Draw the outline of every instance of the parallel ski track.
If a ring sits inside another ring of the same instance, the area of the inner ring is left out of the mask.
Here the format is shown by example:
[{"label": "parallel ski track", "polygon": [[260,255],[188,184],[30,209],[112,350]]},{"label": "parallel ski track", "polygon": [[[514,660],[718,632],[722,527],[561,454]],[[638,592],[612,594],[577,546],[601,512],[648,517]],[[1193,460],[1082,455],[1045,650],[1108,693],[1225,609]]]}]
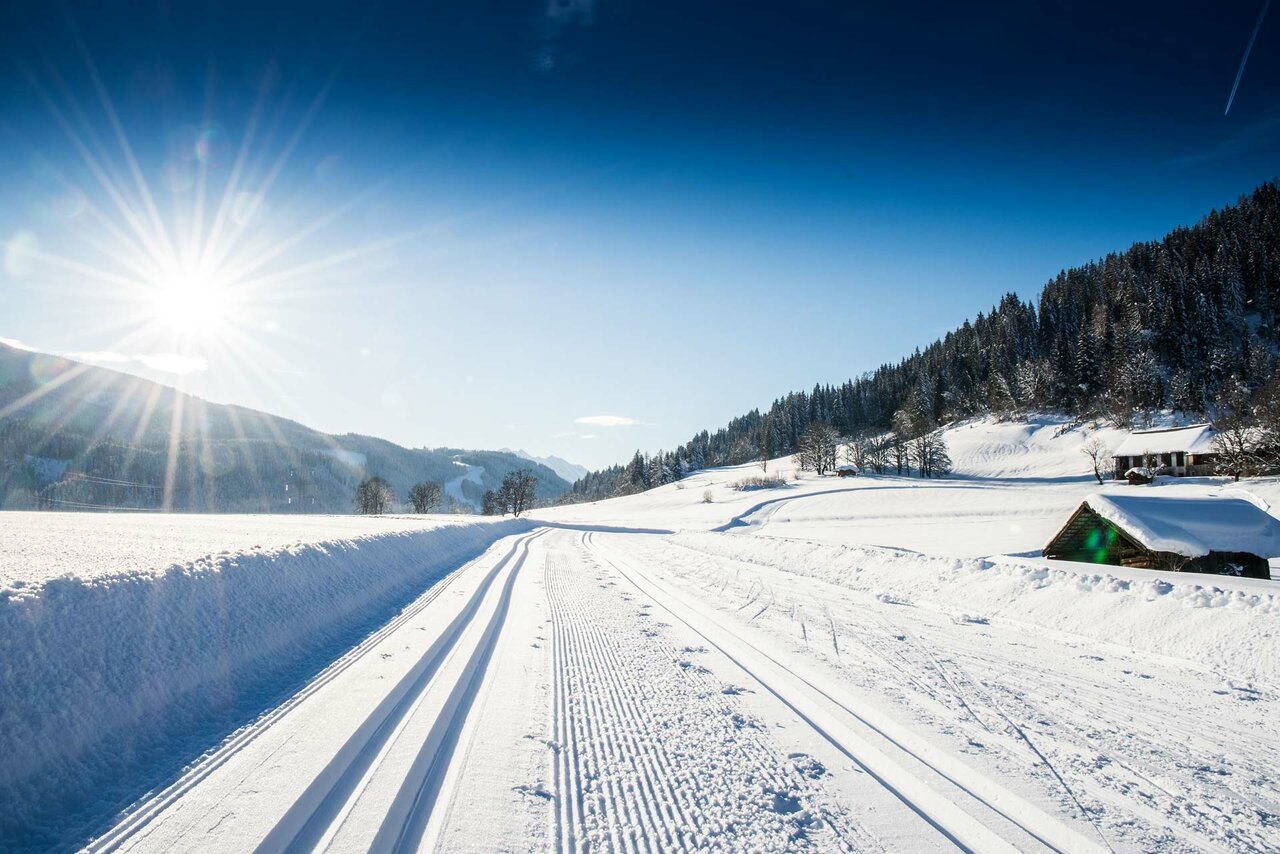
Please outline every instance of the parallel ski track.
[{"label": "parallel ski track", "polygon": [[[97,854],[116,851],[130,838],[146,828],[157,816],[254,741],[298,706],[315,694],[364,657],[387,637],[414,618],[446,591],[455,580],[489,556],[491,550],[448,573],[395,617],[325,668],[301,689],[283,703],[242,728],[184,772],[164,789],[136,805],[125,817],[101,836],[88,843],[85,850]],[[511,545],[502,561],[509,560],[518,547],[518,542]]]},{"label": "parallel ski track", "polygon": [[950,782],[961,791],[1016,826],[1050,850],[1066,852],[1104,849],[1029,803],[956,764],[943,763],[875,723],[756,646],[751,641],[713,617],[702,615],[684,601],[684,596],[613,553],[597,545],[592,534],[585,535],[584,544],[670,614],[726,656],[840,752],[859,765],[890,792],[962,850],[977,852],[1017,850],[1011,845],[859,736],[853,726],[863,727]]},{"label": "parallel ski track", "polygon": [[425,828],[460,731],[482,679],[505,617],[518,571],[528,554],[530,542],[548,530],[542,529],[519,537],[505,556],[490,570],[457,616],[340,749],[257,847],[259,854],[311,851],[321,847],[345,817],[353,795],[401,724],[428,690],[436,687],[434,677],[474,621],[497,578],[508,569],[497,606],[452,688],[375,838],[371,851],[398,851],[414,848]]},{"label": "parallel ski track", "polygon": [[[1170,792],[1169,780],[1177,778],[1178,767],[1167,769],[1147,762],[1156,751],[1144,748],[1143,743],[1192,745],[1204,754],[1221,748],[1183,718],[1139,715],[1123,704],[1117,707],[1115,696],[1093,680],[1057,670],[1052,675],[1063,693],[1058,702],[1068,702],[1082,712],[1088,728],[1077,732],[1075,743],[1056,742],[1055,749],[1086,764],[1093,763],[1094,749],[1083,747],[1097,739],[1097,728],[1130,731],[1145,720],[1158,723],[1135,733],[1142,740],[1127,742],[1128,752],[1109,754],[1110,765],[1117,770],[1102,783],[1070,778],[1071,760],[1052,759],[1032,742],[1031,735],[1004,706],[1011,698],[1027,705],[1020,717],[1035,721],[1052,715],[1058,708],[1028,702],[1044,688],[1038,681],[1028,682],[1025,690],[1012,690],[1003,683],[1019,678],[1006,661],[986,656],[979,648],[965,649],[957,655],[940,657],[920,628],[909,630],[872,609],[847,600],[841,618],[836,621],[841,640],[857,642],[898,677],[925,696],[968,717],[985,732],[984,741],[1000,745],[1007,753],[1027,756],[1046,769],[1086,821],[1092,824],[1103,846],[1114,849],[1101,824],[1080,800],[1085,795],[1129,811],[1135,810],[1132,796],[1120,800],[1127,786],[1142,785],[1161,792],[1168,800],[1165,816],[1148,806],[1135,808],[1154,824],[1179,822],[1181,830],[1206,851],[1227,851],[1222,834],[1209,835],[1205,828],[1221,829],[1202,817],[1224,811],[1196,788]],[[707,590],[722,596],[728,579],[743,571],[757,579],[761,568],[678,544],[715,565],[690,574]],[[1233,827],[1229,845],[1253,851],[1271,850],[1246,831]],[[1260,742],[1251,773],[1261,776],[1276,764]],[[1233,792],[1230,796],[1231,807],[1247,811],[1250,799]],[[1219,728],[1246,739],[1245,728],[1224,723]],[[968,671],[974,665],[998,676],[981,679]],[[1196,760],[1189,748],[1186,758],[1169,760],[1186,768]],[[804,599],[820,611],[823,603],[814,593]],[[792,608],[799,611],[803,603],[793,599]],[[1225,786],[1212,787],[1220,793]]]},{"label": "parallel ski track", "polygon": [[[682,654],[651,630],[635,642],[610,630],[590,605],[591,587],[598,583],[596,574],[574,570],[566,552],[551,552],[546,563],[545,585],[552,618],[553,692],[552,737],[554,741],[553,782],[558,795],[552,830],[554,850],[562,852],[605,850],[632,852],[697,851],[707,847],[706,829],[724,820],[711,805],[719,796],[703,786],[702,771],[686,766],[665,747],[666,739],[681,736],[663,733],[670,723],[655,716],[653,703],[669,700],[670,685],[652,684],[638,677],[625,652],[639,642],[666,661],[679,662]],[[826,848],[835,851],[876,850],[878,845],[847,824],[845,818],[814,805],[833,835]],[[779,772],[765,770],[774,755],[753,738],[743,738],[720,746],[736,755],[733,760],[756,767],[758,780]],[[722,697],[723,683],[698,666],[681,667],[682,686],[677,690],[708,698]],[[737,711],[727,700],[714,707],[716,715],[733,716]],[[595,561],[594,552],[586,550],[588,559]]]}]

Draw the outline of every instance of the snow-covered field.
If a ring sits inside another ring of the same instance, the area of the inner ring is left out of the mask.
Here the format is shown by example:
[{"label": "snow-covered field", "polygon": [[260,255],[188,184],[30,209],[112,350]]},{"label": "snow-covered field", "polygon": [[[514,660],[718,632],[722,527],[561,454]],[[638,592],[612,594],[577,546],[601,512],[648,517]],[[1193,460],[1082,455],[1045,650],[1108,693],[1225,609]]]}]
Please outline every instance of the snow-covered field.
[{"label": "snow-covered field", "polygon": [[325,540],[347,539],[429,528],[450,521],[452,517],[412,516],[226,515],[135,513],[107,514],[81,513],[11,512],[0,515],[0,590],[19,584],[27,587],[65,574],[84,579],[133,571],[144,572],[188,562],[210,555],[273,550]]},{"label": "snow-covered field", "polygon": [[[1033,555],[1086,495],[1100,490],[1079,450],[1085,434],[1047,418],[1032,425],[978,421],[948,431],[956,475],[939,483],[892,477],[792,479],[789,461],[771,462],[788,486],[744,493],[731,487],[758,467],[713,470],[638,496],[538,512],[530,523],[325,519],[266,521],[229,518],[226,538],[204,518],[16,516],[26,534],[0,539],[0,560],[16,582],[0,600],[0,755],[20,757],[0,771],[5,805],[0,848],[41,848],[88,840],[91,850],[423,850],[1278,851],[1280,843],[1280,600],[1275,582],[1141,571],[1043,560]],[[1161,494],[1280,494],[1276,482],[1237,485],[1208,480],[1150,488]],[[87,544],[59,561],[59,539],[84,539],[78,525],[96,525],[127,575],[113,575]],[[45,580],[78,569],[92,578]],[[13,569],[19,547],[33,570]]]}]

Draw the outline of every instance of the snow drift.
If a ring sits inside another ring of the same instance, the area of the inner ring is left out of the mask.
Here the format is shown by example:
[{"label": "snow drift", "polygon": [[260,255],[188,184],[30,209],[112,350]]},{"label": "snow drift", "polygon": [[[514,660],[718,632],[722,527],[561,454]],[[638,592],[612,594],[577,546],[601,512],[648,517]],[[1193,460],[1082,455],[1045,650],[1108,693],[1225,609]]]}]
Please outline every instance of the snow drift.
[{"label": "snow drift", "polygon": [[0,837],[6,848],[42,849],[73,844],[151,786],[215,744],[231,730],[296,690],[306,679],[389,618],[435,582],[498,539],[531,527],[524,521],[458,524],[275,549],[210,556],[161,570],[91,578],[62,577],[29,589],[0,591],[0,787]]},{"label": "snow drift", "polygon": [[999,619],[1043,632],[1058,632],[1162,655],[1223,678],[1277,685],[1280,681],[1280,593],[1273,581],[1083,565],[1062,566],[1011,559],[959,559],[873,546],[841,546],[804,540],[686,533],[671,538],[673,542],[701,552],[818,579],[886,601],[936,609],[967,622]]}]

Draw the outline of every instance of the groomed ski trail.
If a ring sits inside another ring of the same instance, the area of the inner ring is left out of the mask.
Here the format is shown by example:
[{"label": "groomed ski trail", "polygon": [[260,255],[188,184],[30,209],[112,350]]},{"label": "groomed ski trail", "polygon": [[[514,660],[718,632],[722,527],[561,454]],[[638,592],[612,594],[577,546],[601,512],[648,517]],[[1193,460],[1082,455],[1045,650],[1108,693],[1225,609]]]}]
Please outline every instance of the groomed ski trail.
[{"label": "groomed ski trail", "polygon": [[[914,812],[961,850],[976,852],[1013,851],[1020,850],[973,815],[975,804],[989,812],[992,824],[1011,824],[1047,849],[1061,852],[1108,851],[1002,786],[934,748],[882,714],[814,684],[753,643],[747,635],[714,615],[706,605],[697,603],[621,556],[618,550],[600,545],[593,533],[585,535],[584,543],[645,595],[732,660],[752,680],[783,703],[839,751],[856,763]],[[955,787],[952,792],[940,793],[911,768],[921,765]]]},{"label": "groomed ski trail", "polygon": [[546,586],[553,628],[553,784],[557,800],[551,848],[563,852],[602,851],[649,852],[712,850],[783,851],[787,850],[882,851],[876,841],[852,827],[842,812],[769,737],[766,726],[744,714],[735,701],[736,689],[723,683],[695,659],[709,650],[681,645],[644,596],[599,563],[576,537],[571,545],[550,552],[546,566]]}]

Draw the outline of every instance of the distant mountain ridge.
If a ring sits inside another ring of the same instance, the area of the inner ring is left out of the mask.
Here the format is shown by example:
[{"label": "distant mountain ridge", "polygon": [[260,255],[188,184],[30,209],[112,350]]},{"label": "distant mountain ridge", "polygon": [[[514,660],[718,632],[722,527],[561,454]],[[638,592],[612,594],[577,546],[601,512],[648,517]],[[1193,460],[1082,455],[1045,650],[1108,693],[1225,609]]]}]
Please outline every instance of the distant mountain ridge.
[{"label": "distant mountain ridge", "polygon": [[589,474],[590,470],[584,466],[573,463],[554,455],[543,457],[535,456],[521,449],[517,450],[502,448],[500,452],[511,453],[523,459],[544,465],[551,469],[567,482],[571,483]]},{"label": "distant mountain ridge", "polygon": [[497,488],[506,473],[528,466],[539,479],[538,498],[553,501],[570,483],[549,467],[510,452],[448,448],[410,449],[373,436],[325,434],[294,421],[244,407],[216,404],[146,379],[60,357],[0,345],[0,508],[131,509],[201,512],[352,512],[354,487],[367,474],[387,479],[401,502],[414,483],[430,480],[444,484],[458,477],[459,463],[479,470],[451,496],[460,511],[476,510],[484,490]]}]

